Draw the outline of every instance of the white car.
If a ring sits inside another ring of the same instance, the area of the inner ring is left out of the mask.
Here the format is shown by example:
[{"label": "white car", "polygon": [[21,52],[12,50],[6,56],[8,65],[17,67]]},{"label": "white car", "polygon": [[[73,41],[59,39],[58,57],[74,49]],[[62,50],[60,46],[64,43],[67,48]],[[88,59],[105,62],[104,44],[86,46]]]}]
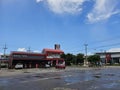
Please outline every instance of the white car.
[{"label": "white car", "polygon": [[50,65],[49,64],[45,64],[45,68],[50,68]]},{"label": "white car", "polygon": [[15,69],[23,69],[23,64],[19,63],[18,62],[15,66]]}]

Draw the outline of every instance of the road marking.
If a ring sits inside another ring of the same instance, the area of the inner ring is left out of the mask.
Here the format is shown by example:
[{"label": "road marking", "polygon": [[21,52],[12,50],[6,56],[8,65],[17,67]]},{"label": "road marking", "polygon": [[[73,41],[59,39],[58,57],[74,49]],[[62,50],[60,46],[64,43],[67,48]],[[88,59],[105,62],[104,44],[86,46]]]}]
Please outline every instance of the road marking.
[{"label": "road marking", "polygon": [[53,88],[53,90],[76,90],[78,89],[74,89],[62,87],[55,87],[57,88]]},{"label": "road marking", "polygon": [[68,83],[64,85],[70,85],[74,83]]},{"label": "road marking", "polygon": [[75,84],[80,82],[73,82],[71,83],[67,83],[64,85],[70,85]]},{"label": "road marking", "polygon": [[35,80],[29,80],[23,81],[20,83],[25,83],[33,81],[45,80],[50,79],[48,78],[43,78]]},{"label": "road marking", "polygon": [[28,80],[20,82],[21,83],[25,83],[35,81],[39,81],[51,79],[57,78],[62,77],[60,78],[67,77],[71,77],[73,75],[68,75],[64,76],[58,76],[46,78],[37,79],[33,80]]}]

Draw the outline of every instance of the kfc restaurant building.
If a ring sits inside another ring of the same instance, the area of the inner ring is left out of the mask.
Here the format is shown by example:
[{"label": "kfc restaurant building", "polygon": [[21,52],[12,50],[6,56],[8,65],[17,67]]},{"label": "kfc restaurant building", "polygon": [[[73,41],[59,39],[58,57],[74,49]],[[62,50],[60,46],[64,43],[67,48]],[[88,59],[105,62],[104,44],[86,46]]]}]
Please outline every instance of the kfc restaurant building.
[{"label": "kfc restaurant building", "polygon": [[43,49],[42,53],[27,52],[13,51],[12,53],[11,51],[9,63],[9,68],[15,68],[15,65],[19,63],[22,64],[23,64],[23,68],[36,68],[45,67],[46,64],[52,66],[50,67],[54,66],[60,62],[64,62],[64,59],[63,59],[59,56],[64,53],[61,49],[60,51],[60,46],[56,45],[55,44],[55,49]]},{"label": "kfc restaurant building", "polygon": [[100,55],[100,60],[101,58],[102,63],[111,64],[120,64],[120,52],[106,52],[102,53],[97,53],[95,54]]}]

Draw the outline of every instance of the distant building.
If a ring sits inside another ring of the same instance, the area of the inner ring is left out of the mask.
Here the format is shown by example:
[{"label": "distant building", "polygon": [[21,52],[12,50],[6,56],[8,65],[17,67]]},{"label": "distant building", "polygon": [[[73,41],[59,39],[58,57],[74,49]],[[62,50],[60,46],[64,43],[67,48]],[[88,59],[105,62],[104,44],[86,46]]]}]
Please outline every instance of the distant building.
[{"label": "distant building", "polygon": [[15,68],[15,65],[19,63],[23,64],[23,68],[34,68],[43,67],[47,64],[51,65],[49,66],[55,66],[59,61],[63,61],[65,60],[61,58],[60,55],[64,53],[63,51],[57,48],[58,49],[54,48],[56,49],[43,49],[42,53],[27,52],[21,52],[15,51],[11,52],[10,56],[9,60],[10,58],[9,63],[9,68]]},{"label": "distant building", "polygon": [[4,60],[8,60],[9,58],[9,54],[5,54],[7,55],[0,55],[0,59]]},{"label": "distant building", "polygon": [[101,61],[104,63],[116,64],[120,64],[120,52],[104,52],[100,53],[95,53],[100,56]]},{"label": "distant building", "polygon": [[8,65],[9,59],[9,55],[8,54],[6,55],[0,55],[0,68],[3,67],[7,67]]}]

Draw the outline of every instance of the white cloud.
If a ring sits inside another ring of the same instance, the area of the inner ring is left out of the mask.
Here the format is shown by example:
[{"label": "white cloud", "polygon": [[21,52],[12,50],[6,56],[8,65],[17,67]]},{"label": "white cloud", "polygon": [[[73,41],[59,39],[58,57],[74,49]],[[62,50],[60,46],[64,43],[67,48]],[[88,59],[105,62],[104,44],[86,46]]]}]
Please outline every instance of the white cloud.
[{"label": "white cloud", "polygon": [[[45,3],[47,3],[47,4],[49,8],[49,9],[55,13],[60,14],[67,13],[71,14],[80,13],[82,10],[82,6],[85,1],[89,1],[87,0],[44,0]],[[43,0],[36,0],[36,2],[38,2],[43,1]]]},{"label": "white cloud", "polygon": [[18,51],[26,51],[24,52],[28,51],[24,48],[18,48],[17,52]]},{"label": "white cloud", "polygon": [[120,52],[120,48],[112,48],[107,51],[108,52]]},{"label": "white cloud", "polygon": [[95,54],[91,52],[87,52],[87,54],[88,56],[93,55]]},{"label": "white cloud", "polygon": [[100,21],[105,20],[111,17],[112,15],[120,13],[120,9],[117,9],[117,6],[119,2],[119,0],[94,0],[95,2],[95,4],[93,10],[87,15],[88,21],[92,23]]},{"label": "white cloud", "polygon": [[[120,5],[120,0],[36,0],[37,3],[45,2],[43,3],[53,12],[59,14],[65,14],[63,13],[74,14],[81,13],[83,10],[83,6],[84,2],[89,1],[93,1],[94,5],[91,11],[88,13],[87,18],[90,23],[94,23],[99,21],[103,21],[109,19],[112,15],[119,14],[120,12],[119,3]],[[88,9],[92,7],[87,7]]]},{"label": "white cloud", "polygon": [[38,3],[42,1],[44,0],[36,0],[37,4]]},{"label": "white cloud", "polygon": [[0,55],[2,55],[4,54],[0,52]]},{"label": "white cloud", "polygon": [[37,50],[32,51],[36,53],[41,53],[41,51]]}]

